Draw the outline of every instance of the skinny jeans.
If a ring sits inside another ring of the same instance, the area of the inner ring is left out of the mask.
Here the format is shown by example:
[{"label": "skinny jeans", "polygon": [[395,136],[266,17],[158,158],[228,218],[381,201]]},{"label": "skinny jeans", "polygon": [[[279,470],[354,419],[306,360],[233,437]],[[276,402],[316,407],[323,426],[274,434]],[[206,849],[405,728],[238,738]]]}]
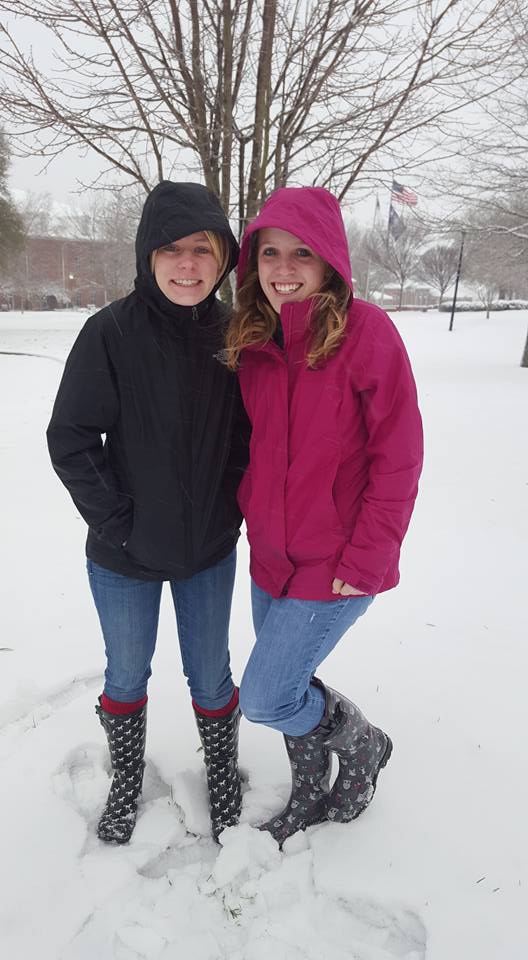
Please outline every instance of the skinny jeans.
[{"label": "skinny jeans", "polygon": [[[229,653],[229,622],[236,565],[236,549],[228,556],[213,566],[187,579],[169,581],[174,605],[183,668],[193,700],[200,706],[209,710],[221,709],[229,702],[234,692]],[[104,638],[106,657],[104,692],[110,699],[123,702],[134,702],[146,696],[156,642],[163,581],[149,581],[131,578],[107,569],[88,559],[87,566],[89,581]]]}]

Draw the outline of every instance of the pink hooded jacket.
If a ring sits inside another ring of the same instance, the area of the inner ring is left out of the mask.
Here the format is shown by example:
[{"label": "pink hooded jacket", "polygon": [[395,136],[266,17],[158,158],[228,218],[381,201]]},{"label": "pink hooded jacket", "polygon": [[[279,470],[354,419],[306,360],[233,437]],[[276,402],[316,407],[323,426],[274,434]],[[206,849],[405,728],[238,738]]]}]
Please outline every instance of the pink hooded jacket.
[{"label": "pink hooded jacket", "polygon": [[[246,522],[251,552],[250,571],[256,584],[274,597],[335,601],[331,582],[337,577],[369,595],[393,588],[399,581],[398,563],[401,544],[411,518],[422,462],[422,428],[413,376],[403,342],[387,314],[372,304],[354,299],[349,309],[346,333],[338,352],[316,370],[308,368],[305,361],[309,340],[308,329],[311,300],[283,305],[280,316],[284,337],[284,351],[274,341],[242,351],[239,375],[244,403],[252,424],[250,463],[237,494]],[[263,227],[281,228],[300,238],[340,273],[352,290],[351,270],[345,229],[337,200],[323,188],[282,188],[273,194],[244,234],[238,269],[239,284],[245,275],[251,235]]]}]

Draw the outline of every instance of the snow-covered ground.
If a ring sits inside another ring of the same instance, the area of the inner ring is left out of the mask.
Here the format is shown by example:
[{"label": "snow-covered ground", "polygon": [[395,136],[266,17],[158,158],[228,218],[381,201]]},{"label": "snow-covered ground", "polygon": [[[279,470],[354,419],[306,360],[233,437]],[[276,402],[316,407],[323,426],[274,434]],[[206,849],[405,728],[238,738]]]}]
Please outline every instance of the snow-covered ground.
[{"label": "snow-covered ground", "polygon": [[[114,848],[99,844],[93,830],[109,784],[104,738],[92,708],[100,689],[104,653],[83,567],[84,525],[49,465],[43,435],[64,360],[84,314],[0,314],[0,384],[2,517],[0,763],[0,935],[2,955],[10,960],[305,960],[527,960],[528,940],[526,920],[528,775],[526,765],[528,635],[526,614],[528,451],[528,370],[519,367],[528,319],[528,311],[491,316],[460,314],[450,335],[446,314],[403,314],[395,318],[413,359],[425,422],[427,455],[419,502],[404,549],[401,587],[377,600],[365,618],[341,642],[321,671],[326,680],[356,700],[372,720],[389,730],[396,746],[370,809],[355,824],[324,824],[291,839],[281,853],[272,839],[251,827],[280,807],[288,792],[288,768],[279,734],[242,723],[241,760],[248,777],[242,825],[225,832],[220,850],[209,838],[203,766],[180,662],[173,613],[165,595],[150,693],[147,777],[137,828],[130,846]],[[239,677],[252,643],[246,542],[242,542],[231,635],[235,675]]]}]

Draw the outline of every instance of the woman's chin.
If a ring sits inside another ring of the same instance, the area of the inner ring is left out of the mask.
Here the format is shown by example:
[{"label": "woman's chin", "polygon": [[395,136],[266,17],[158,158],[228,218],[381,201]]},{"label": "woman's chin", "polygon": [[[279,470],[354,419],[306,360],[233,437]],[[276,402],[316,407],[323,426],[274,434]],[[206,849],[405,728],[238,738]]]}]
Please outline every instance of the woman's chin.
[{"label": "woman's chin", "polygon": [[187,291],[184,291],[173,286],[171,286],[163,291],[169,300],[174,304],[180,306],[186,306],[190,307],[198,305],[205,297],[202,286],[202,285],[199,286]]}]

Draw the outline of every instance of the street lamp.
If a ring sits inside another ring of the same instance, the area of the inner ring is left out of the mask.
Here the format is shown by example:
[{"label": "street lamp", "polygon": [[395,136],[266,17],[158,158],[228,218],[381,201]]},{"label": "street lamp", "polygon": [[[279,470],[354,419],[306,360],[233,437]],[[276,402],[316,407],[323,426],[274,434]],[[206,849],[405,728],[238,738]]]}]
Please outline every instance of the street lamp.
[{"label": "street lamp", "polygon": [[458,288],[461,271],[463,255],[464,243],[466,231],[462,228],[461,233],[461,242],[456,277],[452,307],[450,319],[449,332],[453,331],[453,326],[457,297]]}]

